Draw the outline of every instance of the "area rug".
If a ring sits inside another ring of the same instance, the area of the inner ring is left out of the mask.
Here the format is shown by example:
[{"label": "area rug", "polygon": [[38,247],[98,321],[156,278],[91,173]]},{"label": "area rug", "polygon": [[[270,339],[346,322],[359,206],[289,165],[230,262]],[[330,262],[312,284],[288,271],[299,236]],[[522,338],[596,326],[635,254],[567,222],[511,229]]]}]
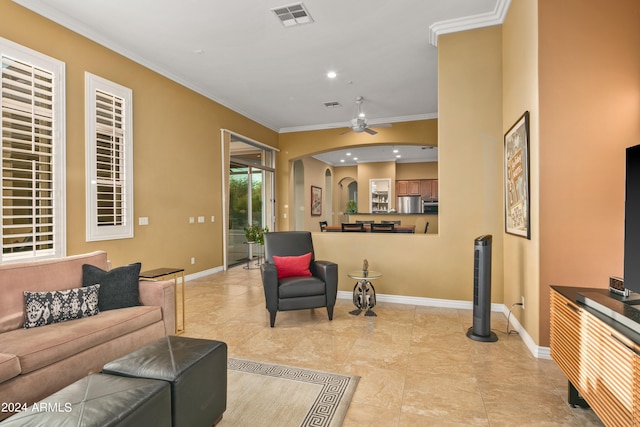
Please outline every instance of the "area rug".
[{"label": "area rug", "polygon": [[359,380],[359,376],[350,376],[280,365],[271,364],[239,359],[228,358],[228,385],[227,408],[218,427],[239,426],[261,426],[296,427],[301,426],[336,427],[341,426]]}]

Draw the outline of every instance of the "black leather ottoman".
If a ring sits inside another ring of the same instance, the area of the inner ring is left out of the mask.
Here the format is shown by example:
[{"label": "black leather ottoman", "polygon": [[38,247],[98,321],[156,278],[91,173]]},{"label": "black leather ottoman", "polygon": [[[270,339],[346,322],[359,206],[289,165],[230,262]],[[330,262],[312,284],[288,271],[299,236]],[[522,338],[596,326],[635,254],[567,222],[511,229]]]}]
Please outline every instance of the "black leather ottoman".
[{"label": "black leather ottoman", "polygon": [[173,427],[183,427],[211,426],[218,422],[226,409],[227,383],[227,345],[223,342],[177,336],[167,336],[120,358],[106,364],[103,369],[103,373],[133,377],[165,380],[171,384],[171,403]]},{"label": "black leather ottoman", "polygon": [[170,384],[164,381],[130,378],[99,374],[92,374],[64,388],[41,401],[27,407],[25,411],[16,414],[0,423],[2,427],[16,426],[25,427],[48,426],[65,427],[116,426],[136,427],[148,425],[171,427],[171,404]]}]

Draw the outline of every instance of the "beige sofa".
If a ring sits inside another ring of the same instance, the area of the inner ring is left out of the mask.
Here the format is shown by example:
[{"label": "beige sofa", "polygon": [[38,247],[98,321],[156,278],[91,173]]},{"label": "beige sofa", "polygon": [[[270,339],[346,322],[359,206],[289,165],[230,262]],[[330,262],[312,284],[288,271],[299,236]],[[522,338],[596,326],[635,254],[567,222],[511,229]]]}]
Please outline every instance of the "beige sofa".
[{"label": "beige sofa", "polygon": [[[24,291],[53,291],[82,287],[82,264],[90,264],[105,270],[110,269],[106,252],[98,252],[50,260],[0,265],[0,404],[30,404],[41,399],[91,373],[100,371],[105,363],[124,355],[163,336],[175,334],[175,289],[173,281],[143,281],[139,282],[140,306],[103,311],[97,315],[28,329],[24,329],[25,310]],[[6,418],[10,413],[0,412],[0,419]]]}]

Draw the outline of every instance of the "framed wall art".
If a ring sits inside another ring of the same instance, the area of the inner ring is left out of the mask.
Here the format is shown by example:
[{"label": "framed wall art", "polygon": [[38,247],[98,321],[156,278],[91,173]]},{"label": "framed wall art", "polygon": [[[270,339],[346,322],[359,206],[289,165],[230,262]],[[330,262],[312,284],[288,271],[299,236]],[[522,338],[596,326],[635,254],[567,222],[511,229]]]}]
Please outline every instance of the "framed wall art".
[{"label": "framed wall art", "polygon": [[527,110],[508,131],[504,137],[504,164],[505,206],[505,229],[507,233],[531,239],[530,222],[530,182],[529,159],[529,114]]},{"label": "framed wall art", "polygon": [[322,212],[322,188],[314,186],[311,186],[311,216],[321,216]]}]

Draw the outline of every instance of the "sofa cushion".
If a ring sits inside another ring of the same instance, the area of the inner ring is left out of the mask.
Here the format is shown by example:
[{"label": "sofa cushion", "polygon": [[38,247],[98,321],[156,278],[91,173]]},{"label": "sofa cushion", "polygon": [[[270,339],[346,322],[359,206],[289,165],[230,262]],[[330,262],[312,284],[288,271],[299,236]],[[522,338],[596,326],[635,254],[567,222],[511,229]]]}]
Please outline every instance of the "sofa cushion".
[{"label": "sofa cushion", "polygon": [[139,296],[139,275],[141,267],[141,263],[134,263],[107,271],[92,265],[87,264],[82,266],[83,282],[83,286],[88,286],[100,283],[99,300],[98,304],[100,311],[104,311],[140,305]]},{"label": "sofa cushion", "polygon": [[0,332],[10,331],[22,327],[25,319],[24,291],[34,290],[36,284],[39,291],[48,291],[72,289],[82,286],[82,264],[89,264],[106,269],[108,266],[107,253],[102,251],[66,257],[66,258],[4,264],[0,264],[0,328]]},{"label": "sofa cushion", "polygon": [[44,325],[96,315],[99,313],[98,308],[98,294],[100,285],[95,285],[91,286],[60,291],[40,292],[24,291],[26,312],[24,327],[26,329]]},{"label": "sofa cushion", "polygon": [[20,363],[18,359],[15,355],[11,354],[6,354],[0,353],[0,383],[1,383],[17,376],[21,373]]},{"label": "sofa cushion", "polygon": [[138,306],[102,312],[98,315],[70,321],[53,324],[31,329],[19,329],[0,334],[0,347],[4,353],[14,354],[18,357],[23,375],[30,372],[69,357],[90,348],[162,320],[161,308],[154,306]]}]

